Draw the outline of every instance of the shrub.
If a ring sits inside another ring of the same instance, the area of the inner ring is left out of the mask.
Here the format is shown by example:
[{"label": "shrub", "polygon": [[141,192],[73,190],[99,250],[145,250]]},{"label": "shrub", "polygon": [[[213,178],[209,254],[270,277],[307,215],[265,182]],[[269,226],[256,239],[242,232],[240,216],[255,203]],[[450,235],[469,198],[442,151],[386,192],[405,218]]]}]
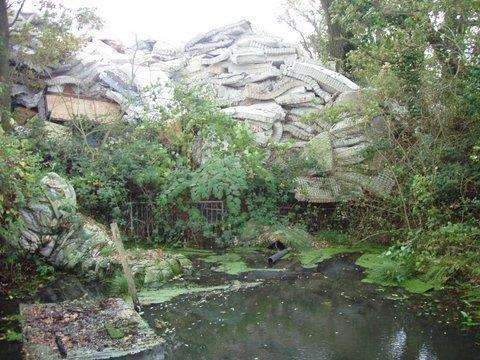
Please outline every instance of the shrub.
[{"label": "shrub", "polygon": [[[278,212],[278,204],[287,200],[292,178],[284,175],[284,164],[278,164],[274,170],[266,166],[267,152],[256,144],[249,129],[221,112],[214,102],[200,98],[199,90],[180,87],[175,89],[175,100],[170,109],[164,109],[158,119],[145,119],[136,124],[128,124],[118,120],[112,125],[97,125],[75,118],[71,125],[71,136],[67,139],[50,138],[43,135],[41,126],[36,136],[37,144],[49,167],[70,179],[77,193],[78,202],[82,211],[108,223],[115,219],[132,238],[145,242],[166,242],[172,244],[181,244],[193,240],[215,240],[220,244],[225,244],[234,240],[243,224],[253,217],[259,217],[264,224],[274,222]],[[224,202],[227,212],[222,220],[209,224],[200,213],[198,207],[199,202],[206,200],[220,200]]]},{"label": "shrub", "polygon": [[13,135],[4,134],[0,136],[0,237],[13,245],[19,237],[21,228],[23,224],[20,215],[20,211],[26,204],[30,200],[39,194],[39,181],[42,174],[40,167],[40,158],[35,154],[31,143],[27,140],[20,139]]}]

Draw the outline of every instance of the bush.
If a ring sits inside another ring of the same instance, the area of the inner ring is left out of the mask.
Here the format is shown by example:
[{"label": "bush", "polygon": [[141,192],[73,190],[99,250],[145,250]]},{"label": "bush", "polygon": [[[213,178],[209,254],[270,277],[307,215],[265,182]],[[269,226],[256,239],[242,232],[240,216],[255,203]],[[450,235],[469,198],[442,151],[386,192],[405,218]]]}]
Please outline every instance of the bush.
[{"label": "bush", "polygon": [[23,224],[20,215],[20,211],[26,204],[30,200],[34,199],[40,192],[39,181],[42,174],[40,167],[40,158],[35,154],[31,143],[27,140],[20,139],[13,135],[4,134],[0,136],[0,238],[9,243],[15,245],[20,235],[20,231]]},{"label": "bush", "polygon": [[[282,176],[281,165],[274,170],[266,166],[267,152],[256,144],[250,130],[221,112],[213,102],[202,99],[196,89],[190,90],[180,87],[175,90],[175,100],[171,109],[163,109],[162,116],[154,120],[145,119],[136,124],[127,124],[120,120],[111,125],[94,125],[82,119],[74,119],[70,131],[71,135],[67,140],[44,136],[41,126],[36,136],[37,145],[50,168],[67,177],[75,188],[81,210],[105,222],[116,220],[131,237],[143,242],[164,242],[172,244],[183,244],[188,241],[214,240],[223,245],[233,241],[243,224],[253,217],[258,217],[264,224],[276,221],[279,205],[290,197],[289,191],[293,177]],[[198,204],[205,200],[220,200],[224,202],[227,212],[222,220],[209,224],[199,211]]]}]

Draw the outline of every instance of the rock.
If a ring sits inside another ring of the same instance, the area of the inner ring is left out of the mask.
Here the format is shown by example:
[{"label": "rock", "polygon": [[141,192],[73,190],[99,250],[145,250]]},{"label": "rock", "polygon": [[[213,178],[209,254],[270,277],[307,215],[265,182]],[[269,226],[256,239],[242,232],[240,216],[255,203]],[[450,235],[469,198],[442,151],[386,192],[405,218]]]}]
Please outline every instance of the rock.
[{"label": "rock", "polygon": [[39,254],[52,264],[59,268],[76,270],[81,273],[99,276],[103,271],[107,271],[110,265],[108,258],[101,253],[108,247],[112,248],[113,244],[106,230],[101,226],[92,220],[77,214],[75,192],[72,186],[65,180],[55,173],[49,173],[40,181],[44,195],[21,210],[21,216],[25,224],[20,241],[19,246],[30,252]]},{"label": "rock", "polygon": [[134,253],[128,251],[128,262],[136,278],[140,277],[143,278],[143,285],[147,288],[157,288],[159,287],[169,280],[179,275],[187,273],[192,270],[192,263],[188,258],[180,254],[159,253],[155,251],[146,251],[142,250]]},{"label": "rock", "polygon": [[37,91],[37,92],[29,90],[26,85],[16,84],[12,84],[12,96],[14,100],[14,103],[21,105],[29,109],[36,108],[39,104],[44,94],[43,90]]},{"label": "rock", "polygon": [[303,155],[307,160],[314,160],[318,167],[318,171],[320,171],[323,173],[328,173],[332,171],[334,164],[332,144],[330,136],[327,132],[322,132],[311,139],[306,145],[304,150]]},{"label": "rock", "polygon": [[282,107],[272,102],[270,103],[261,103],[253,105],[247,106],[240,106],[228,108],[222,111],[227,114],[232,116],[233,118],[246,120],[263,124],[269,129],[273,123],[277,121],[281,121],[285,118],[286,114]]},{"label": "rock", "polygon": [[34,110],[21,106],[15,108],[13,114],[14,119],[16,123],[20,125],[24,125],[31,119],[38,115],[38,112]]}]

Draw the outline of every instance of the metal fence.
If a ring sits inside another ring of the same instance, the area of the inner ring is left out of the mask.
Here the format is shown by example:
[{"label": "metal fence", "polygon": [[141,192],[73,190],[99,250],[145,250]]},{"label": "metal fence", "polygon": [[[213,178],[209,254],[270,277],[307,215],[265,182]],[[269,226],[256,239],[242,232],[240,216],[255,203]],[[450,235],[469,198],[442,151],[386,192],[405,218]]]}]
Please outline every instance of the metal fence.
[{"label": "metal fence", "polygon": [[226,210],[223,201],[217,200],[208,200],[206,201],[201,201],[198,206],[199,210],[206,219],[208,223],[213,223],[223,219],[224,215],[226,214]]}]

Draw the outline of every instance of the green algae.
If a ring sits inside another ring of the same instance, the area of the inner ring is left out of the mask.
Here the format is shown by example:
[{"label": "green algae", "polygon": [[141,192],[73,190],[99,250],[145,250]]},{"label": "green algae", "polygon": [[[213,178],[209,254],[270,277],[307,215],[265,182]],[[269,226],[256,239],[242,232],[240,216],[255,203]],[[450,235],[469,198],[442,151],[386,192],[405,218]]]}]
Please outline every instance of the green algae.
[{"label": "green algae", "polygon": [[242,259],[240,255],[236,253],[231,252],[229,253],[213,255],[210,255],[202,259],[205,263],[214,263],[219,265],[211,269],[212,270],[225,273],[231,275],[236,275],[254,270],[248,266]]},{"label": "green algae", "polygon": [[241,261],[241,257],[238,253],[228,252],[230,253],[220,254],[216,254],[210,255],[201,260],[205,261],[203,262],[212,263],[221,263],[221,264],[229,262],[236,262]]},{"label": "green algae", "polygon": [[247,266],[245,262],[241,261],[233,261],[229,262],[223,262],[220,266],[213,268],[213,270],[219,272],[223,272],[230,275],[236,275],[247,272],[248,272],[254,269],[252,269]]},{"label": "green algae", "polygon": [[381,251],[379,247],[374,245],[366,244],[359,244],[351,247],[345,246],[329,247],[318,249],[305,250],[300,253],[298,257],[301,264],[303,268],[315,268],[317,264],[329,259],[337,255],[342,254],[353,253],[376,252]]},{"label": "green algae", "polygon": [[206,249],[192,248],[187,247],[183,248],[169,250],[166,250],[166,252],[179,253],[186,256],[194,256],[199,258],[206,257],[210,256],[215,254],[215,252],[211,250]]},{"label": "green algae", "polygon": [[248,288],[260,285],[262,282],[259,281],[255,282],[245,282],[247,283],[234,282],[221,285],[211,286],[201,286],[193,284],[179,285],[172,285],[172,286],[157,290],[140,291],[139,296],[140,302],[144,305],[155,304],[159,304],[171,301],[173,299],[179,296],[188,294],[207,293],[216,293],[224,291],[228,291],[237,290],[243,288]]}]

